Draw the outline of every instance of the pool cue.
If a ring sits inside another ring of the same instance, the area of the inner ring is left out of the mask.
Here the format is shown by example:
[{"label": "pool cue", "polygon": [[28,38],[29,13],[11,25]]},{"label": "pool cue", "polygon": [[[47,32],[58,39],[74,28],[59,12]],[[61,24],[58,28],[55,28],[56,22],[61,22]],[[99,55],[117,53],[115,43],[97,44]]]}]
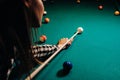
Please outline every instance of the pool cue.
[{"label": "pool cue", "polygon": [[43,64],[43,62],[35,58],[34,58],[37,63],[39,64]]},{"label": "pool cue", "polygon": [[60,51],[67,45],[69,41],[70,41],[78,34],[83,32],[83,28],[81,27],[79,27],[74,35],[69,39],[68,39],[66,43],[65,43],[53,54],[44,62],[42,63],[44,64],[42,64],[34,71],[24,80],[30,80],[31,79],[40,71],[47,65],[49,61],[53,59],[59,52]]}]

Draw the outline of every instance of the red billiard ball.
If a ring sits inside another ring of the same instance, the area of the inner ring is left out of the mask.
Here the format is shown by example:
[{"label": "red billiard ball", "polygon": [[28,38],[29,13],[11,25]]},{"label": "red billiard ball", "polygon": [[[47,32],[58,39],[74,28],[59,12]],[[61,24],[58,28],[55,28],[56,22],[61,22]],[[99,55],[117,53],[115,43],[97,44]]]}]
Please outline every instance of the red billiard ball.
[{"label": "red billiard ball", "polygon": [[114,13],[116,16],[120,15],[120,12],[116,10]]},{"label": "red billiard ball", "polygon": [[46,23],[50,22],[50,19],[49,18],[45,18],[44,21]]},{"label": "red billiard ball", "polygon": [[80,0],[75,1],[78,3],[80,3]]},{"label": "red billiard ball", "polygon": [[99,4],[98,9],[102,10],[104,8],[102,7],[104,6],[100,5]]},{"label": "red billiard ball", "polygon": [[45,42],[47,39],[48,38],[44,35],[42,35],[41,37],[40,35],[40,40],[41,42]]}]

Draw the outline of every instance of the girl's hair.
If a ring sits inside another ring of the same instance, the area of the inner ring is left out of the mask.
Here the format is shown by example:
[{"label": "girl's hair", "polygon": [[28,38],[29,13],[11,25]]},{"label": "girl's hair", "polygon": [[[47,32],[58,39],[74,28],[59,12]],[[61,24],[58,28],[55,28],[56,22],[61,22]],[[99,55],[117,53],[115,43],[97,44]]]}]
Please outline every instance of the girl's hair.
[{"label": "girl's hair", "polygon": [[25,16],[26,18],[24,10],[26,8],[23,4],[22,0],[6,0],[0,3],[0,16],[1,22],[0,27],[1,25],[0,34],[0,68],[1,66],[0,73],[0,80],[2,79],[1,76],[2,76],[1,74],[5,75],[7,71],[7,69],[11,67],[10,59],[13,58],[15,59],[16,65],[16,72],[18,72],[17,76],[18,74],[19,76],[30,71],[31,68],[32,70],[33,64],[33,57],[31,53],[31,40],[32,42],[31,33],[32,30],[30,29],[33,27],[29,26],[28,27],[29,21],[26,21]]}]

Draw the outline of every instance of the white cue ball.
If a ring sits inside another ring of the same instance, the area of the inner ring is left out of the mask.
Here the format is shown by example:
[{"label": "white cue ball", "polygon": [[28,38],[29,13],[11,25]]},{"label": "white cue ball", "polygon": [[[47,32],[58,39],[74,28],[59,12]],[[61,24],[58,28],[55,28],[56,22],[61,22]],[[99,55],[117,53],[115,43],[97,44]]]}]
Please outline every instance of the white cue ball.
[{"label": "white cue ball", "polygon": [[77,29],[78,33],[82,33],[83,32],[83,28],[82,27],[78,27]]},{"label": "white cue ball", "polygon": [[43,11],[45,12],[42,14],[46,15],[47,13],[47,11]]}]

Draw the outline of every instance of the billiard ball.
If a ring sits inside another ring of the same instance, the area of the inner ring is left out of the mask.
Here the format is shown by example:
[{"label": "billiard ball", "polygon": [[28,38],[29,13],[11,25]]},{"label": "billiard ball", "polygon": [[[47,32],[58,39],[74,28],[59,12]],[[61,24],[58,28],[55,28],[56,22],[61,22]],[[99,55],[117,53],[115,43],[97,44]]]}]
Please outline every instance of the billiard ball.
[{"label": "billiard ball", "polygon": [[44,35],[42,35],[41,37],[40,35],[40,40],[41,42],[45,42],[47,39],[48,38]]},{"label": "billiard ball", "polygon": [[45,18],[44,21],[46,23],[50,22],[50,19],[49,18]]},{"label": "billiard ball", "polygon": [[77,0],[77,3],[80,3],[80,0]]},{"label": "billiard ball", "polygon": [[115,16],[120,15],[120,12],[119,11],[115,11],[114,14],[117,15]]},{"label": "billiard ball", "polygon": [[104,6],[100,5],[99,4],[98,9],[102,10],[104,8],[102,7]]},{"label": "billiard ball", "polygon": [[83,32],[83,28],[82,27],[78,27],[77,30],[79,34]]},{"label": "billiard ball", "polygon": [[43,15],[46,15],[47,13],[47,11],[44,11]]},{"label": "billiard ball", "polygon": [[71,70],[73,66],[71,62],[69,61],[65,61],[63,64],[63,70],[66,71],[70,71]]}]

